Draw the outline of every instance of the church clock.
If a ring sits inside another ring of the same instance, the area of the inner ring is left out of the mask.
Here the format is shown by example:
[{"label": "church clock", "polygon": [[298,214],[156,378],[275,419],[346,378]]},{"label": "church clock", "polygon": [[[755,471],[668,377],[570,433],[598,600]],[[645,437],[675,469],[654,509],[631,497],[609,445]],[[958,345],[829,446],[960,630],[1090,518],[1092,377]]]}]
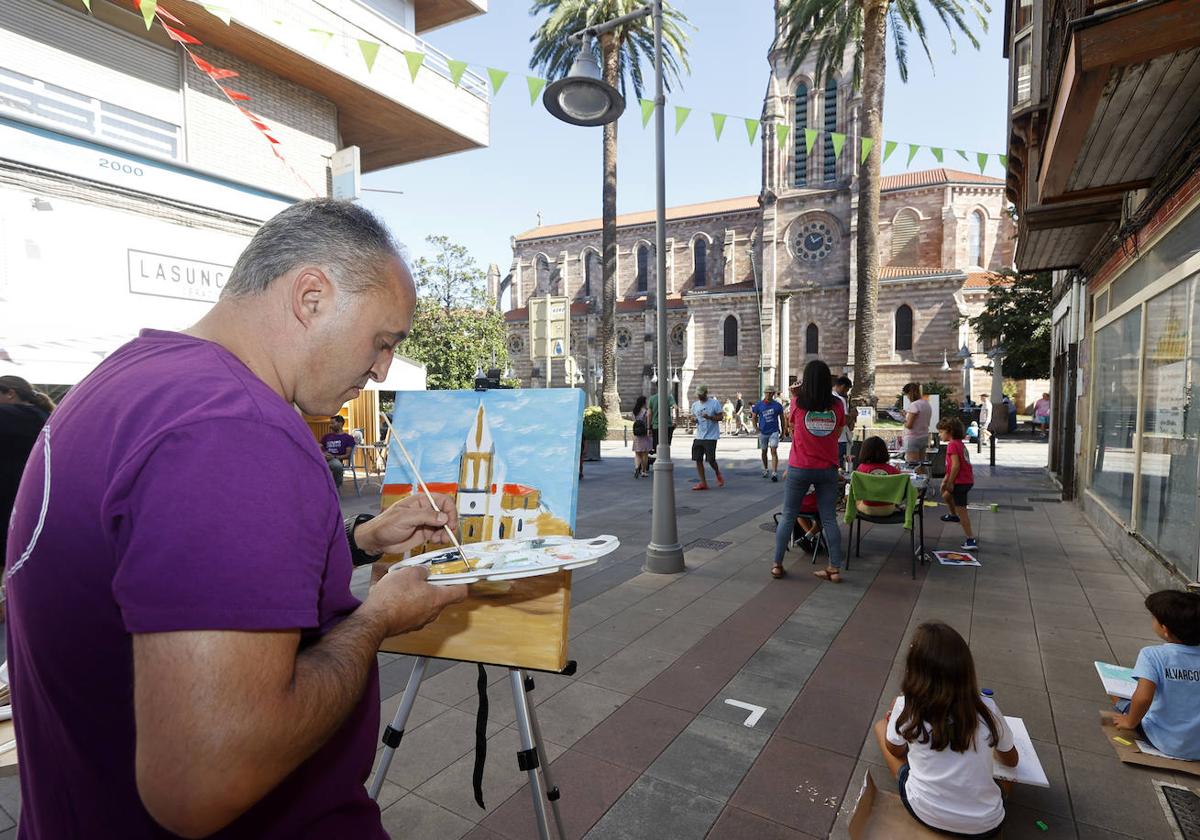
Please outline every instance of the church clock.
[{"label": "church clock", "polygon": [[797,257],[806,261],[815,262],[822,260],[830,254],[833,249],[835,242],[834,233],[824,221],[811,221],[800,225],[795,237],[794,252]]}]

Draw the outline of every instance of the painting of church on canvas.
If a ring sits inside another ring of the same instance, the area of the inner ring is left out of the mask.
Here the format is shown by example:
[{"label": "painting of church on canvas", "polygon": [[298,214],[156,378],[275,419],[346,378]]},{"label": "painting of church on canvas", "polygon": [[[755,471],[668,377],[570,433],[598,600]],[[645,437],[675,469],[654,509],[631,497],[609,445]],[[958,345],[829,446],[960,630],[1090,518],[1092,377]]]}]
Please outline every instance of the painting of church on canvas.
[{"label": "painting of church on canvas", "polygon": [[[531,390],[398,392],[392,422],[393,434],[404,443],[429,491],[454,498],[458,516],[458,540],[465,545],[495,540],[573,535],[577,496],[577,462],[580,445],[583,392],[575,389]],[[421,491],[418,481],[399,451],[390,451],[381,500],[384,507]],[[415,556],[437,546],[418,545],[407,556]]]}]

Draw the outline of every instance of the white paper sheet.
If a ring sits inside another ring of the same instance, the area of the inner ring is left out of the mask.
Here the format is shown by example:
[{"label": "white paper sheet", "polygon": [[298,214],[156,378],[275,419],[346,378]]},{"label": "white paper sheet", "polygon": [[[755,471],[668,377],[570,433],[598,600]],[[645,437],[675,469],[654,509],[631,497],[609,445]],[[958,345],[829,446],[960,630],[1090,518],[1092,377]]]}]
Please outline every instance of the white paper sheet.
[{"label": "white paper sheet", "polygon": [[1023,719],[1011,716],[1004,716],[1012,732],[1014,741],[1018,754],[1018,763],[1016,767],[1007,767],[995,760],[993,774],[995,778],[1041,787],[1049,787],[1049,782],[1030,737]]}]

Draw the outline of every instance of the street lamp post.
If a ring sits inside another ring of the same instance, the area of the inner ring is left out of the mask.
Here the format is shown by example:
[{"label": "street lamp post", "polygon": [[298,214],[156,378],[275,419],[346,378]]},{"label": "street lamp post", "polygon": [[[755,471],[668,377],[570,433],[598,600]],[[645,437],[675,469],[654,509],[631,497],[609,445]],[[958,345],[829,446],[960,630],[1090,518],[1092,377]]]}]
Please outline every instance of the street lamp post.
[{"label": "street lamp post", "polygon": [[662,32],[662,0],[653,1],[630,13],[572,34],[571,40],[581,44],[580,52],[567,76],[548,85],[542,101],[552,115],[571,124],[589,126],[603,125],[618,118],[626,106],[621,94],[603,81],[591,45],[593,37],[649,15],[653,19],[655,80],[656,254],[656,326],[657,376],[658,444],[653,471],[652,498],[652,530],[644,567],[647,572],[670,574],[685,571],[683,551],[678,539],[673,472],[669,441],[670,419],[667,332],[666,289],[665,181],[665,109]]}]

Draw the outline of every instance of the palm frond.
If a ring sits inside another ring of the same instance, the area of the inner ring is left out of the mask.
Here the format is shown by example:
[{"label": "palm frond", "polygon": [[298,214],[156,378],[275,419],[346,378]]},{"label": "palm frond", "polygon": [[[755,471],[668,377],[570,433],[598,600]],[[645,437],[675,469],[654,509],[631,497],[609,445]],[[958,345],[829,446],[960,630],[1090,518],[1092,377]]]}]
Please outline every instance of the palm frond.
[{"label": "palm frond", "polygon": [[819,82],[840,71],[848,48],[854,51],[853,62],[856,85],[861,76],[861,62],[862,4],[857,2],[847,3],[843,0],[785,0],[781,8],[785,29],[783,45],[792,60],[792,73],[798,72],[802,64],[811,58],[814,65],[814,82]]},{"label": "palm frond", "polygon": [[893,42],[893,49],[896,60],[899,77],[904,84],[908,82],[907,44],[906,27],[903,22],[897,5],[892,5],[888,11],[888,23]]}]

